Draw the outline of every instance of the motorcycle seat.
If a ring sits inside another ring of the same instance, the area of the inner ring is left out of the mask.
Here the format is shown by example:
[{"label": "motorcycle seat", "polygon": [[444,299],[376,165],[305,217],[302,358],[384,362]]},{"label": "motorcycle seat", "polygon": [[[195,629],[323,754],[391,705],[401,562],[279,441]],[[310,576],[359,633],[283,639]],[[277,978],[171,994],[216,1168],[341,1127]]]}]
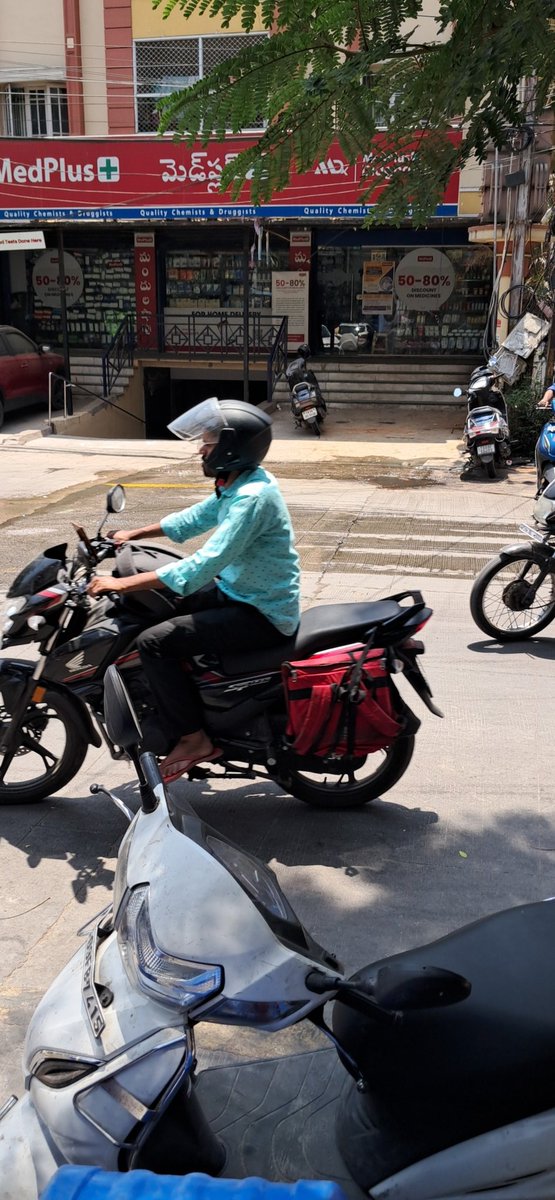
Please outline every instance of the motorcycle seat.
[{"label": "motorcycle seat", "polygon": [[416,973],[426,966],[445,968],[464,976],[472,984],[470,996],[452,1006],[406,1011],[401,1022],[387,1026],[355,1013],[339,1000],[334,1007],[333,1032],[370,1082],[374,1114],[385,1106],[395,1127],[417,1130],[422,1157],[453,1144],[555,1106],[555,899],[504,910],[457,930],[432,943],[375,962],[352,977],[373,984],[380,968],[394,964]]},{"label": "motorcycle seat", "polygon": [[412,611],[392,600],[347,604],[319,605],[304,612],[296,635],[269,649],[250,652],[227,651],[219,656],[222,667],[226,674],[244,674],[255,671],[278,670],[284,661],[294,661],[307,657],[316,651],[367,640],[368,634],[371,628],[404,612]]}]

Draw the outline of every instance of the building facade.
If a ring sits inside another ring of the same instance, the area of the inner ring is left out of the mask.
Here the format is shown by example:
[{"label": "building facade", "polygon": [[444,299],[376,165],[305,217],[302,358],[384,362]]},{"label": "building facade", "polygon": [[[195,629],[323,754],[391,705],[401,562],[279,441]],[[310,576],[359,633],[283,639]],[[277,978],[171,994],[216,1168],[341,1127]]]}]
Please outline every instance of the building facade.
[{"label": "building facade", "polygon": [[0,254],[0,314],[7,323],[15,300],[44,341],[61,341],[61,317],[57,280],[59,229],[63,233],[68,337],[73,350],[106,348],[126,315],[136,324],[139,344],[146,351],[186,356],[201,327],[207,353],[224,337],[232,344],[247,309],[257,320],[262,345],[270,344],[280,317],[288,314],[291,350],[308,336],[314,347],[327,348],[341,326],[359,325],[360,350],[398,355],[479,354],[492,286],[492,246],[469,243],[468,228],[480,219],[481,170],[473,163],[453,177],[427,229],[414,229],[409,220],[397,227],[364,229],[359,185],[365,162],[347,165],[338,146],[331,145],[328,156],[260,209],[252,208],[247,189],[235,204],[219,194],[219,178],[226,161],[258,134],[255,128],[222,143],[190,147],[156,136],[158,98],[203,76],[251,40],[268,36],[260,27],[247,35],[237,25],[225,30],[207,14],[186,21],[177,9],[166,21],[148,0],[26,0],[23,13],[4,5],[0,23],[0,229],[41,228],[47,247]]}]

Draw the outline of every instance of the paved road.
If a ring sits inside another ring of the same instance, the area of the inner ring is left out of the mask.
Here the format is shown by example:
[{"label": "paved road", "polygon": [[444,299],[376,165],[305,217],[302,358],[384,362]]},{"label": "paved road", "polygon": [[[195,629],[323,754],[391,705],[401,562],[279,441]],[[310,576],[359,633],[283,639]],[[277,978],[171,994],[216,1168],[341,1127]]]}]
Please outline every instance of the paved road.
[{"label": "paved road", "polygon": [[[484,640],[471,622],[468,607],[469,580],[482,563],[515,534],[517,521],[530,515],[531,476],[524,470],[509,482],[395,490],[340,481],[304,483],[286,474],[283,485],[294,519],[303,564],[305,604],[357,600],[420,585],[435,614],[426,631],[426,669],[446,718],[441,723],[413,702],[422,722],[412,767],[390,795],[363,810],[342,815],[311,810],[267,782],[176,784],[176,789],[187,789],[202,816],[272,864],[297,911],[319,941],[337,951],[350,969],[376,957],[440,935],[453,926],[503,906],[553,893],[555,838],[551,785],[541,749],[552,745],[551,695],[555,642],[545,637],[523,646],[502,649]],[[104,752],[92,751],[75,783],[41,806],[5,809],[0,813],[2,898],[0,918],[0,1092],[20,1089],[19,1058],[25,1026],[37,998],[74,949],[77,928],[108,902],[123,819],[106,801],[88,797],[90,781],[107,779],[136,805],[135,789],[125,764],[112,764]],[[42,547],[67,536],[71,518],[92,529],[101,510],[103,489],[96,487],[58,502],[30,520],[20,516],[1,532],[0,589],[5,589],[16,570]],[[205,493],[207,485],[175,465],[131,482],[125,525],[136,526]]]}]

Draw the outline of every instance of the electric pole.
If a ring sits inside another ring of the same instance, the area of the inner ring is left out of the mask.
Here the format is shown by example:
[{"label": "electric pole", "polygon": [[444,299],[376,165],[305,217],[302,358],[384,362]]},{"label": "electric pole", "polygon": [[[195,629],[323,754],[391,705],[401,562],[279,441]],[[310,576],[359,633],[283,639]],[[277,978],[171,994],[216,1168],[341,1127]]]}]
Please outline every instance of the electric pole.
[{"label": "electric pole", "polygon": [[[521,132],[521,142],[518,170],[511,176],[507,176],[507,187],[516,186],[516,197],[514,219],[514,228],[512,240],[511,288],[523,288],[525,276],[526,247],[528,239],[530,199],[534,145],[534,107],[535,77],[523,79],[524,103],[526,115],[526,123]],[[516,323],[516,317],[510,324]]]}]

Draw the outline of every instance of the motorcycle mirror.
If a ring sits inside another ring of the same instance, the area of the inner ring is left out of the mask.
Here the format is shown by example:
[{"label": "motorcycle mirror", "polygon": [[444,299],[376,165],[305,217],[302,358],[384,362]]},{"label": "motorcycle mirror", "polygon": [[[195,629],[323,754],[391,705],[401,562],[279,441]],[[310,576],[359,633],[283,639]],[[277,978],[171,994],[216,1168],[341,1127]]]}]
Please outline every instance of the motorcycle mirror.
[{"label": "motorcycle mirror", "polygon": [[113,663],[107,670],[104,677],[104,714],[107,733],[114,745],[127,750],[137,772],[142,810],[146,813],[153,812],[157,807],[160,796],[156,789],[163,791],[164,787],[155,758],[151,753],[144,753],[139,759],[138,748],[142,740],[142,730],[126,687],[115,665]]},{"label": "motorcycle mirror", "polygon": [[126,500],[125,491],[123,485],[117,484],[108,492],[106,500],[106,512],[97,530],[97,536],[100,536],[102,530],[109,514],[115,514],[120,512],[125,508]]},{"label": "motorcycle mirror", "polygon": [[458,397],[462,396],[463,393],[461,387],[456,387],[453,392],[453,396],[458,398]]},{"label": "motorcycle mirror", "polygon": [[104,675],[104,715],[106,728],[111,741],[116,745],[126,750],[137,749],[142,739],[142,731],[126,687],[115,665],[111,664]]},{"label": "motorcycle mirror", "polygon": [[414,1010],[446,1006],[460,1002],[468,997],[471,991],[471,983],[464,977],[447,969],[431,966],[419,968],[410,968],[397,965],[391,965],[378,970],[374,994],[376,1002],[380,1007],[399,1011]]},{"label": "motorcycle mirror", "polygon": [[118,483],[108,492],[106,502],[106,509],[109,514],[122,512],[126,504],[126,499],[124,487]]}]

